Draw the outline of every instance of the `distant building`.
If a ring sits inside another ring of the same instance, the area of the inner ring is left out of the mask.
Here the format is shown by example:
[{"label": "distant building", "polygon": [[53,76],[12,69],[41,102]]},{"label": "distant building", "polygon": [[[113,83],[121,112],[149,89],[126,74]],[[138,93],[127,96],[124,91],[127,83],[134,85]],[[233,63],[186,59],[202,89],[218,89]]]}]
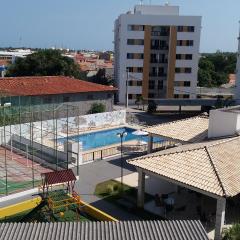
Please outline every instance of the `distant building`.
[{"label": "distant building", "polygon": [[166,5],[164,6],[142,5],[136,5],[133,13],[129,12],[125,14],[121,14],[115,22],[115,84],[119,90],[118,99],[120,103],[125,103],[126,99],[126,83],[128,74],[128,95],[129,103],[134,103],[137,97],[141,95],[146,99],[187,98],[196,98],[197,77],[199,56],[199,51],[201,24],[201,17],[197,16],[183,16],[179,15],[179,7]]},{"label": "distant building", "polygon": [[[41,105],[45,110],[57,108],[62,116],[66,116],[66,106],[68,106],[68,114],[72,116],[80,114],[81,115],[87,114],[93,103],[103,103],[106,107],[106,111],[113,111],[113,96],[116,90],[116,88],[111,87],[88,82],[64,76],[43,76],[37,77],[34,76],[30,77],[22,77],[0,78],[0,92],[1,106],[5,103],[11,103],[12,107],[21,105],[22,110],[29,109],[29,106],[33,106],[33,111],[38,111]],[[61,108],[65,102],[64,108]],[[49,116],[45,117],[49,119]]]},{"label": "distant building", "polygon": [[13,63],[16,59],[17,58],[22,58],[33,53],[34,52],[29,49],[15,49],[17,50],[7,51],[0,51],[0,60],[6,60]]}]

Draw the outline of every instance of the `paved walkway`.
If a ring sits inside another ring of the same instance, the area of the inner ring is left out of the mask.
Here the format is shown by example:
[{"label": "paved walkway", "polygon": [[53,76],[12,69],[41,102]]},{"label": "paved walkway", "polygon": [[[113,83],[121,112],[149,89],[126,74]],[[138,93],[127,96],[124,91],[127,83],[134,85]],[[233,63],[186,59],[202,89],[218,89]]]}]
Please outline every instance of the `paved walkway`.
[{"label": "paved walkway", "polygon": [[[122,161],[118,158],[107,159],[84,165],[80,166],[79,173],[79,179],[76,184],[75,188],[83,200],[115,217],[120,220],[137,220],[138,218],[134,215],[125,211],[110,203],[94,195],[95,188],[97,184],[108,180],[117,178],[121,176],[121,170],[120,166]],[[135,168],[126,163],[126,159],[124,159],[124,175],[127,175],[131,173],[135,172]]]}]

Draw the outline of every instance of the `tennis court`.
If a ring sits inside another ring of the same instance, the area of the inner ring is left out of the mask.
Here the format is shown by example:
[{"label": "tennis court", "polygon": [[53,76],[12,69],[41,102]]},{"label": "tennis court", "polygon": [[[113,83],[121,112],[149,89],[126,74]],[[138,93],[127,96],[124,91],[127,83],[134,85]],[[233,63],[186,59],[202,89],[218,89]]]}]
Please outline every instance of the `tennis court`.
[{"label": "tennis court", "polygon": [[5,195],[7,190],[8,193],[12,193],[31,188],[33,187],[33,180],[35,188],[40,183],[41,177],[41,173],[52,171],[43,167],[40,164],[33,162],[22,154],[18,154],[4,148],[0,146],[0,195]]}]

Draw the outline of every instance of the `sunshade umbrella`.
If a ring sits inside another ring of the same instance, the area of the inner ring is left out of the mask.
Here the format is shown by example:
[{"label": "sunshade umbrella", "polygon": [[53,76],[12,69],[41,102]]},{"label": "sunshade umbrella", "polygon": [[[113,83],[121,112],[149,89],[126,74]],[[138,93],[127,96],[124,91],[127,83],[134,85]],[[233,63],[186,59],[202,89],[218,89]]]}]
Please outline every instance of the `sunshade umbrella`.
[{"label": "sunshade umbrella", "polygon": [[149,134],[147,132],[139,130],[132,132],[133,135],[142,136],[146,136]]}]

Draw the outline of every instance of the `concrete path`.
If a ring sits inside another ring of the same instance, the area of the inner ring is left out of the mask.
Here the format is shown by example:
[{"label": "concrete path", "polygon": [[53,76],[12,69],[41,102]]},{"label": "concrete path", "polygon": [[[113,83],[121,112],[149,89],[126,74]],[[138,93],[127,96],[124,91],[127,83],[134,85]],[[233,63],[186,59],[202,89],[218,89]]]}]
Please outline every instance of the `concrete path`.
[{"label": "concrete path", "polygon": [[[108,180],[117,178],[121,176],[121,167],[120,169],[121,161],[119,157],[117,158],[112,158],[99,161],[80,166],[79,173],[79,179],[76,184],[75,188],[83,200],[100,209],[106,212],[116,218],[120,220],[137,220],[138,218],[134,215],[121,209],[105,200],[98,197],[94,195],[95,188],[97,184]],[[124,169],[123,171],[124,175],[128,175],[131,173],[135,172],[135,168],[130,165],[126,163],[126,159],[124,157]]]}]

